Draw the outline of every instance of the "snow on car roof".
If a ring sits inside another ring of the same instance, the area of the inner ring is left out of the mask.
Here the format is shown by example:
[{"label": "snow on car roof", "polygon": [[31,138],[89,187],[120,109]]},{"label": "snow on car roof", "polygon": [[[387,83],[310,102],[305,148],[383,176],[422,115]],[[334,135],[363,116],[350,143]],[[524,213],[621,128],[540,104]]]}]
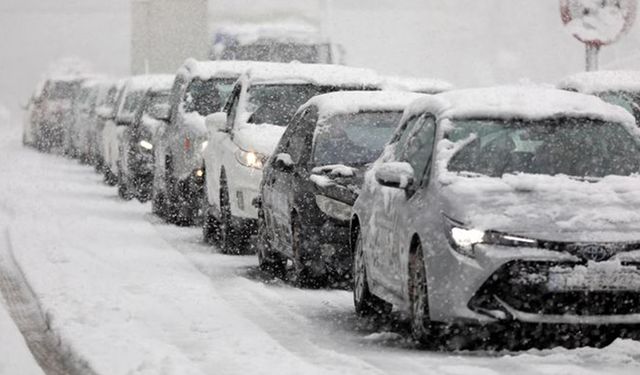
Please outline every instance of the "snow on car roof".
[{"label": "snow on car roof", "polygon": [[319,95],[312,98],[305,104],[301,108],[301,110],[309,106],[315,105],[318,109],[320,118],[327,118],[337,114],[352,113],[367,111],[403,111],[408,105],[416,100],[425,96],[425,94],[397,91],[344,91],[342,92],[335,92]]},{"label": "snow on car roof", "polygon": [[200,79],[205,80],[216,77],[225,78],[237,78],[254,64],[256,62],[248,61],[201,61],[191,58],[186,60],[184,64],[178,70],[177,74],[188,77],[196,77]]},{"label": "snow on car roof", "polygon": [[640,71],[595,71],[593,72],[581,72],[567,77],[558,83],[557,87],[562,89],[573,90],[584,93],[591,94],[610,91],[623,91],[640,92]]},{"label": "snow on car roof", "polygon": [[411,104],[405,113],[405,117],[424,112],[430,112],[441,118],[489,118],[538,120],[559,117],[584,117],[606,121],[623,123],[635,127],[635,120],[633,116],[621,107],[609,104],[594,96],[561,90],[535,87],[514,87],[499,87],[455,90],[423,98]]},{"label": "snow on car roof", "polygon": [[446,81],[438,79],[413,77],[395,76],[388,76],[384,78],[385,81],[383,86],[384,90],[394,90],[416,92],[428,94],[436,94],[453,89],[453,85]]},{"label": "snow on car roof", "polygon": [[163,91],[170,90],[172,86],[176,76],[169,74],[154,74],[152,75],[140,75],[129,78],[126,84],[127,86],[127,90],[132,90],[137,91],[144,90]]},{"label": "snow on car roof", "polygon": [[348,67],[339,65],[319,64],[307,64],[295,62],[290,63],[259,62],[261,63],[254,63],[242,77],[254,83],[258,82],[263,83],[312,83],[317,85],[326,86],[365,87],[380,87],[382,83],[381,77],[374,71],[370,69]]}]

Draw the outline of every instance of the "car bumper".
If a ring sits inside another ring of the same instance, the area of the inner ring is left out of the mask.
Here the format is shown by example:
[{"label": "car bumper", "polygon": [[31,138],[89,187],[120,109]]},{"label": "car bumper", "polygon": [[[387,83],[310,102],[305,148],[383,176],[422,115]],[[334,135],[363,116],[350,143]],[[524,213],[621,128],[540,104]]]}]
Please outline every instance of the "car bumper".
[{"label": "car bumper", "polygon": [[301,229],[304,242],[304,257],[309,260],[316,260],[320,272],[324,272],[344,278],[351,274],[352,266],[352,259],[351,252],[349,247],[350,229],[347,222],[341,223],[332,220],[328,220],[319,225],[304,224]]},{"label": "car bumper", "polygon": [[[476,247],[476,259],[471,259],[452,251],[447,243],[447,251],[439,255],[433,255],[427,258],[430,317],[433,321],[475,323],[486,324],[513,321],[526,323],[592,325],[627,324],[640,324],[640,288],[629,290],[613,290],[601,285],[587,288],[568,287],[555,281],[558,270],[575,271],[578,266],[580,271],[585,263],[575,256],[568,253],[534,248],[517,248],[483,245]],[[629,270],[635,267],[640,273],[640,253],[637,260],[625,260],[622,264]]]}]

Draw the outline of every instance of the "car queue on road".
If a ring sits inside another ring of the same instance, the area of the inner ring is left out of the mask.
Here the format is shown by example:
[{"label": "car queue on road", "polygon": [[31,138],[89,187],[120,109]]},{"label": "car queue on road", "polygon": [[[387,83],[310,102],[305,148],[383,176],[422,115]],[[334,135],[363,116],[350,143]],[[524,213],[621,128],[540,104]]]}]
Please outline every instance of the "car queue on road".
[{"label": "car queue on road", "polygon": [[43,151],[57,151],[96,167],[108,184],[117,185],[120,198],[152,202],[151,210],[169,223],[202,226],[203,240],[228,254],[257,254],[260,269],[285,278],[290,267],[299,287],[352,286],[357,315],[385,315],[395,308],[408,314],[414,339],[425,343],[451,325],[555,324],[623,328],[617,335],[637,335],[640,324],[640,213],[640,134],[634,117],[639,111],[640,74],[614,72],[578,75],[566,79],[555,88],[515,86],[456,90],[444,81],[387,78],[371,70],[334,65],[237,61],[197,61],[189,58],[175,75],[147,75],[115,80],[99,76],[51,77],[38,87],[26,108],[23,143]]}]

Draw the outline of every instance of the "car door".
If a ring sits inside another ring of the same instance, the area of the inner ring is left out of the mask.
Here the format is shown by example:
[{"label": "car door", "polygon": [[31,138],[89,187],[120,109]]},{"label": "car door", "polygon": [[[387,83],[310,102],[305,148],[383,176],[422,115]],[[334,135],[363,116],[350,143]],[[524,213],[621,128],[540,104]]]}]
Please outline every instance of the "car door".
[{"label": "car door", "polygon": [[392,286],[392,292],[398,296],[402,296],[406,287],[406,279],[410,241],[414,228],[412,221],[416,212],[425,212],[418,208],[425,203],[423,195],[429,182],[436,130],[436,119],[432,116],[427,114],[420,117],[403,141],[399,142],[396,151],[397,160],[409,163],[414,171],[414,184],[407,190],[398,189],[394,196],[393,209],[398,213],[392,216],[393,222],[389,223],[392,229],[390,254],[384,266],[387,274],[394,275]]},{"label": "car door", "polygon": [[302,180],[307,178],[308,161],[312,142],[312,137],[318,117],[317,107],[309,107],[302,112],[298,122],[294,123],[287,143],[282,152],[289,155],[293,164],[291,168],[285,169],[273,169],[275,179],[272,184],[272,211],[274,228],[280,244],[292,256],[292,220],[291,215],[294,206],[295,194]]},{"label": "car door", "polygon": [[[374,282],[398,299],[399,299],[403,277],[397,272],[399,264],[398,251],[400,238],[397,234],[399,219],[406,211],[408,196],[405,190],[387,187],[376,183],[372,197],[370,226],[375,229],[370,232],[373,250],[369,269]],[[416,137],[424,129],[427,118],[425,115],[416,115],[411,118],[402,126],[403,130],[394,141],[394,154],[385,162],[406,161],[406,153],[408,148],[413,149],[417,141]]]}]

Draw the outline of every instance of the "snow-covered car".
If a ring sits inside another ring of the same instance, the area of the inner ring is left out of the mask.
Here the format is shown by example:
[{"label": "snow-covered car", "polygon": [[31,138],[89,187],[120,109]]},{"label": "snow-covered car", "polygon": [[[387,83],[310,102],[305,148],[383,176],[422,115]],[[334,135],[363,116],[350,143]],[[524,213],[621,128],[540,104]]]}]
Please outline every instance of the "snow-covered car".
[{"label": "snow-covered car", "polygon": [[117,184],[120,171],[120,159],[122,144],[122,136],[127,127],[133,123],[136,111],[143,101],[145,94],[148,90],[157,91],[166,91],[170,90],[176,76],[167,74],[158,74],[154,75],[144,75],[134,76],[128,79],[125,84],[118,105],[118,109],[114,119],[106,121],[102,134],[103,149],[105,176],[108,183]]},{"label": "snow-covered car", "polygon": [[164,127],[169,120],[170,114],[170,88],[166,87],[161,90],[149,89],[145,94],[144,98],[136,110],[133,120],[130,125],[126,126],[120,141],[120,147],[118,185],[119,196],[124,199],[136,198],[142,202],[148,201],[151,197],[154,168],[154,138],[160,127]]},{"label": "snow-covered car", "polygon": [[95,114],[96,102],[101,85],[105,81],[98,79],[90,79],[83,82],[79,89],[78,95],[73,107],[74,114],[73,115],[72,123],[65,133],[65,139],[64,143],[65,153],[70,156],[79,158],[83,162],[88,162],[89,158],[89,138],[90,124]]},{"label": "snow-covered car", "polygon": [[407,109],[397,131],[380,158],[365,174],[365,182],[353,209],[352,232],[354,255],[354,302],[358,315],[389,312],[391,304],[410,314],[412,334],[418,341],[428,342],[441,325],[460,323],[491,325],[506,322],[590,325],[640,324],[640,176],[640,134],[630,113],[593,96],[553,89],[502,87],[453,91],[418,100]]},{"label": "snow-covered car", "polygon": [[407,105],[424,95],[406,92],[362,91],[328,93],[314,97],[300,108],[285,131],[272,157],[265,166],[260,191],[258,228],[260,245],[257,250],[260,268],[283,275],[288,258],[292,260],[299,285],[320,286],[327,282],[338,283],[350,279],[352,256],[349,246],[351,209],[358,194],[366,166],[376,160],[393,134]]},{"label": "snow-covered car", "polygon": [[114,121],[118,109],[118,105],[122,97],[125,80],[122,79],[110,82],[101,88],[96,103],[95,115],[92,119],[92,122],[88,125],[89,131],[89,147],[90,163],[94,165],[96,171],[106,175],[106,170],[104,160],[104,151],[103,132],[107,122]]},{"label": "snow-covered car", "polygon": [[294,61],[305,63],[344,64],[344,48],[340,45],[333,43],[319,30],[317,26],[302,22],[277,23],[259,23],[229,24],[219,27],[214,36],[210,56],[211,60],[244,60],[288,63]]},{"label": "snow-covered car", "polygon": [[33,93],[28,100],[22,107],[24,111],[23,116],[23,134],[22,141],[25,146],[35,146],[36,138],[37,124],[42,113],[43,101],[43,94],[44,82],[40,82],[36,87]]},{"label": "snow-covered car", "polygon": [[153,187],[153,210],[167,220],[178,224],[189,225],[200,215],[204,177],[202,152],[208,138],[204,117],[221,109],[230,93],[236,80],[253,63],[240,61],[199,61],[189,58],[178,70],[171,94],[171,118],[155,151],[156,163]]},{"label": "snow-covered car", "polygon": [[264,163],[274,150],[296,111],[313,96],[335,91],[379,89],[381,81],[378,75],[371,70],[332,65],[291,63],[256,63],[252,68],[242,75],[236,84],[223,112],[210,115],[207,119],[210,146],[205,149],[206,186],[207,204],[205,208],[204,233],[205,238],[219,238],[224,252],[235,252],[246,248],[247,240],[256,232],[258,213],[252,202],[257,197]]},{"label": "snow-covered car", "polygon": [[39,149],[47,151],[53,148],[58,148],[63,146],[66,129],[72,124],[73,112],[73,106],[79,87],[86,77],[71,76],[48,78],[44,85],[42,97],[43,102],[36,127],[36,144]]},{"label": "snow-covered car", "polygon": [[597,96],[603,100],[610,103],[621,106],[626,109],[638,119],[640,119],[640,71],[593,71],[591,72],[581,72],[565,78],[557,86],[558,88]]}]

